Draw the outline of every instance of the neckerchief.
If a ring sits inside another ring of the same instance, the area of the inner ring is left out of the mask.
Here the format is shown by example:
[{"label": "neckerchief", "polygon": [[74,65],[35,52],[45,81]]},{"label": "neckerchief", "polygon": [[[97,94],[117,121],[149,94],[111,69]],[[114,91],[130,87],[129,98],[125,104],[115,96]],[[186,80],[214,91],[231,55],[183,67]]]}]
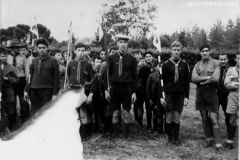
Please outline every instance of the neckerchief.
[{"label": "neckerchief", "polygon": [[118,69],[119,77],[121,77],[122,73],[122,65],[123,67],[122,58],[126,55],[128,54],[126,53],[121,56],[121,54],[119,53],[117,54],[120,56],[119,61],[119,68]]},{"label": "neckerchief", "polygon": [[85,59],[82,59],[78,61],[77,72],[77,76],[76,79],[77,77],[77,82],[80,83],[81,71],[81,62]]},{"label": "neckerchief", "polygon": [[43,57],[42,58],[39,54],[39,59],[38,72],[39,76],[41,72],[41,62],[44,60],[48,59],[50,57],[47,55]]},{"label": "neckerchief", "polygon": [[172,57],[169,59],[174,65],[175,63],[175,71],[174,82],[176,83],[178,80],[179,76],[178,65],[181,61],[181,58],[179,59],[177,63],[176,63]]},{"label": "neckerchief", "polygon": [[224,83],[225,78],[227,70],[228,70],[229,66],[228,63],[225,68],[224,70],[221,66],[222,71],[223,69],[222,82]]}]

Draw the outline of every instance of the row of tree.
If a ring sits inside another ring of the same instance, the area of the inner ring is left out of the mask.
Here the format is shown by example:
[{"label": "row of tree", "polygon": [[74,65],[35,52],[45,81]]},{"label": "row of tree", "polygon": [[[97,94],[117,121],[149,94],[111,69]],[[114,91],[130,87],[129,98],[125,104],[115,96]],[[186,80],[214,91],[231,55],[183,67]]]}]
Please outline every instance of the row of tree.
[{"label": "row of tree", "polygon": [[[102,20],[100,23],[102,28],[105,28],[107,35],[107,42],[108,46],[116,45],[116,41],[114,40],[113,35],[120,33],[126,34],[131,36],[134,38],[129,42],[129,47],[135,49],[142,49],[155,48],[153,44],[154,35],[150,36],[150,38],[147,38],[147,34],[150,31],[155,29],[153,22],[155,15],[157,11],[157,6],[151,3],[151,0],[108,0],[109,3],[103,4],[103,8],[101,13],[103,16]],[[179,32],[175,32],[171,34],[164,34],[160,35],[161,45],[162,48],[169,48],[173,41],[178,40],[182,43],[185,48],[192,50],[194,50],[204,43],[210,43],[211,47],[218,50],[225,49],[237,49],[240,45],[240,17],[237,17],[234,22],[231,18],[226,25],[223,25],[219,19],[211,28],[209,32],[201,28],[196,25],[190,29],[187,28],[183,29]],[[17,38],[26,42],[30,35],[30,39],[32,35],[29,31],[30,29],[29,25],[19,24],[18,25],[4,29],[0,29],[0,38],[1,42],[7,39],[12,39]],[[51,32],[47,27],[41,24],[37,24],[38,30],[40,37],[44,37],[48,40],[53,48],[63,47],[67,46],[68,42],[67,40],[60,42],[50,36]],[[80,40],[73,35],[72,42],[81,41],[85,43],[89,44],[94,47],[104,47],[104,38],[99,37],[99,32],[101,28],[98,28],[95,34],[95,39],[89,38],[91,37],[86,37]]]}]

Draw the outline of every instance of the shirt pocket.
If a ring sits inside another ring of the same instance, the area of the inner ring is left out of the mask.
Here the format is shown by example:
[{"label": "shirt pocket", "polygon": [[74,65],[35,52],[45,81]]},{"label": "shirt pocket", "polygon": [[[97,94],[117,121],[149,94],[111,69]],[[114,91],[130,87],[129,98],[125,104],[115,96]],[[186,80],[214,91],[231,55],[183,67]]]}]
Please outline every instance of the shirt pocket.
[{"label": "shirt pocket", "polygon": [[214,72],[214,68],[210,67],[212,68],[208,68],[207,71],[207,76],[212,76],[213,72]]},{"label": "shirt pocket", "polygon": [[204,69],[200,68],[198,69],[197,70],[197,74],[200,75],[202,74],[203,70]]}]

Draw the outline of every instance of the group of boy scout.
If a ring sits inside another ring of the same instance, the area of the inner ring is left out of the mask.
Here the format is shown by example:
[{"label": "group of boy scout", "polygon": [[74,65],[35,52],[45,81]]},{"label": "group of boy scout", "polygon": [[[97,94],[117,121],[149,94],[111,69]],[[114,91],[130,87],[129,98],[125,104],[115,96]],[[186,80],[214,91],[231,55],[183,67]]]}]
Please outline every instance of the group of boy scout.
[{"label": "group of boy scout", "polygon": [[[44,39],[38,39],[36,45],[38,56],[34,57],[30,60],[21,52],[27,51],[27,46],[13,41],[10,47],[11,51],[2,47],[0,52],[1,60],[1,81],[2,107],[7,115],[9,123],[8,128],[12,131],[16,122],[17,113],[16,108],[16,96],[20,97],[19,98],[22,122],[24,122],[29,115],[29,110],[26,106],[26,99],[30,96],[31,106],[31,113],[34,113],[50,100],[55,99],[60,89],[60,79],[63,79],[66,71],[67,87],[74,89],[79,89],[83,87],[86,95],[86,101],[77,108],[79,118],[81,123],[79,131],[82,141],[87,141],[94,128],[95,132],[99,132],[99,123],[103,123],[105,129],[103,133],[109,137],[120,138],[120,130],[122,130],[124,139],[129,138],[131,117],[130,111],[133,107],[136,123],[143,128],[144,103],[145,105],[147,124],[147,131],[149,134],[156,132],[167,135],[169,143],[176,145],[180,145],[179,137],[180,123],[180,119],[184,106],[188,106],[190,85],[190,80],[197,85],[195,106],[200,112],[202,119],[202,124],[206,139],[203,147],[207,148],[213,146],[215,141],[215,147],[217,151],[222,150],[222,140],[219,125],[219,106],[221,105],[224,112],[227,128],[228,138],[223,146],[229,149],[233,149],[233,139],[237,128],[236,122],[239,105],[239,51],[236,56],[236,66],[230,68],[227,62],[228,58],[226,54],[219,55],[219,61],[210,57],[210,46],[205,44],[200,47],[201,60],[195,65],[191,76],[187,62],[181,58],[182,46],[181,42],[175,41],[171,44],[171,58],[162,63],[158,62],[151,51],[147,51],[144,53],[140,50],[133,51],[133,55],[128,52],[128,42],[131,37],[124,35],[117,35],[117,46],[113,47],[109,50],[109,55],[106,55],[106,51],[102,49],[99,54],[91,54],[87,45],[80,43],[74,44],[74,57],[64,65],[58,57],[57,51],[49,55],[48,50],[48,42]],[[93,124],[93,114],[95,119]]]}]

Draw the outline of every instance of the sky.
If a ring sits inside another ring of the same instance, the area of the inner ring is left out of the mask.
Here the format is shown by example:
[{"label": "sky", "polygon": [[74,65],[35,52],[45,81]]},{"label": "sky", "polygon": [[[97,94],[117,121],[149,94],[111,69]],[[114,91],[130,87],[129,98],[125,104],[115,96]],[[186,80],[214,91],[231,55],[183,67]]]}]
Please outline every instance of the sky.
[{"label": "sky", "polygon": [[[59,41],[66,40],[68,39],[68,30],[70,25],[70,21],[72,21],[72,28],[74,35],[80,39],[87,37],[94,37],[94,34],[97,30],[98,26],[98,22],[101,18],[100,12],[102,9],[102,4],[108,0],[17,0],[0,0],[0,28],[5,28],[19,24],[26,24],[30,26],[35,23],[39,23],[45,25],[51,31],[51,35]],[[237,16],[240,17],[240,0],[232,0],[228,1],[218,0],[209,0],[204,1],[196,0],[160,0],[152,0],[151,3],[157,5],[158,7],[154,23],[160,35],[165,33],[170,34],[176,31],[179,31],[184,28],[188,28],[190,30],[195,24],[209,32],[211,27],[219,20],[225,25],[231,18],[235,23]]]}]

